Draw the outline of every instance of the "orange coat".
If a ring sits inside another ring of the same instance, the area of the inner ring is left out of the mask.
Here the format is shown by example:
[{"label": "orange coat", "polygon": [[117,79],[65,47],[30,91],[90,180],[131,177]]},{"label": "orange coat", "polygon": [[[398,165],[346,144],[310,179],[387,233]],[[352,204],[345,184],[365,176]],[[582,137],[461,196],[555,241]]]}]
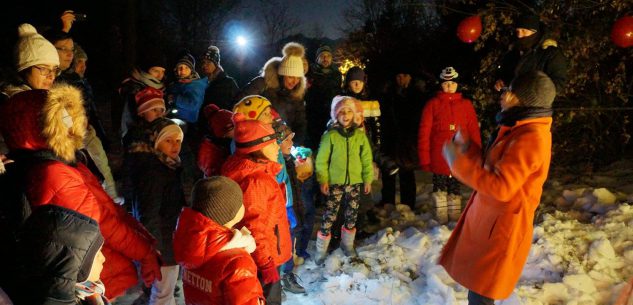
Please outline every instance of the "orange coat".
[{"label": "orange coat", "polygon": [[534,213],[540,201],[543,185],[547,177],[551,158],[551,130],[552,119],[548,117],[526,119],[518,122],[512,127],[502,126],[495,141],[482,160],[479,148],[474,145],[465,153],[459,153],[451,166],[451,171],[456,178],[475,190],[442,252],[439,262],[453,279],[470,290],[492,299],[505,299],[511,294],[521,274],[531,248]]}]

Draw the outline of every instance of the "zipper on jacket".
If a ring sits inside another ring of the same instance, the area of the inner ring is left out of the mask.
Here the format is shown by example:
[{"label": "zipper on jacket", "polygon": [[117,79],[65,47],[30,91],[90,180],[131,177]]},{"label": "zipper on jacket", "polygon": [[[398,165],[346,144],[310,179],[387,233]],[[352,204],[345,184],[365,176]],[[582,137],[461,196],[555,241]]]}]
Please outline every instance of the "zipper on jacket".
[{"label": "zipper on jacket", "polygon": [[274,233],[277,239],[277,249],[278,255],[281,255],[280,243],[280,239],[279,230],[278,224],[276,224],[274,229]]}]

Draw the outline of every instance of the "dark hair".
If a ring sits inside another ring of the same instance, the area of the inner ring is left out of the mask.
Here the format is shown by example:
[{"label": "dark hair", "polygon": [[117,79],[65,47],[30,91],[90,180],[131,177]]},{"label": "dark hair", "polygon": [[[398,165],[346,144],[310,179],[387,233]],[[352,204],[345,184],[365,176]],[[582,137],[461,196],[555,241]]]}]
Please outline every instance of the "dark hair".
[{"label": "dark hair", "polygon": [[253,161],[257,162],[261,160],[269,160],[264,154],[261,149],[260,150],[254,151],[247,154],[246,153],[247,158],[251,159]]},{"label": "dark hair", "polygon": [[69,33],[64,32],[60,30],[50,30],[52,31],[48,31],[45,35],[45,38],[53,44],[54,44],[59,41],[70,39],[74,39],[73,38]]}]

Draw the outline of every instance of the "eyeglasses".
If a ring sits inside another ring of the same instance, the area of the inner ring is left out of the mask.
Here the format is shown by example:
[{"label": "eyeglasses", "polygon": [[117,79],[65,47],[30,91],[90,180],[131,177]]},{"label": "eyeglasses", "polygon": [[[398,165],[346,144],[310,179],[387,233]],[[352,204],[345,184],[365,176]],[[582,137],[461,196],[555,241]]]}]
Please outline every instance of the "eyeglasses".
[{"label": "eyeglasses", "polygon": [[58,76],[62,73],[61,69],[57,66],[53,69],[43,66],[36,66],[38,65],[32,67],[37,68],[35,69],[39,70],[41,76],[49,77],[53,72],[53,76],[57,77]]},{"label": "eyeglasses", "polygon": [[74,48],[68,49],[69,48],[64,48],[56,47],[56,48],[59,52],[66,53],[73,53],[75,49]]}]

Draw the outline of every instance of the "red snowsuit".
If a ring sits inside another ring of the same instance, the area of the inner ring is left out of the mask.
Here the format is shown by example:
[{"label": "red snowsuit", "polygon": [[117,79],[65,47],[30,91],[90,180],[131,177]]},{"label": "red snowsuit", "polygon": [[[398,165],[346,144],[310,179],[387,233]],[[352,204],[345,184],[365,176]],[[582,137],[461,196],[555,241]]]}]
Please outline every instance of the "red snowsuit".
[{"label": "red snowsuit", "polygon": [[275,178],[281,169],[281,165],[275,162],[267,161],[254,161],[242,155],[231,155],[222,168],[222,174],[236,181],[240,186],[243,192],[243,200],[246,211],[243,220],[236,227],[246,226],[251,232],[256,241],[257,249],[251,254],[258,268],[262,269],[281,265],[290,259],[292,255],[292,246],[290,234],[290,229],[285,206],[286,201],[284,191],[285,187],[280,185]]},{"label": "red snowsuit", "polygon": [[[136,267],[132,263],[156,254],[152,246],[153,239],[145,229],[119,206],[114,203],[88,168],[80,163],[75,164],[74,153],[82,144],[86,120],[79,91],[72,87],[62,86],[49,90],[29,90],[14,95],[0,106],[0,130],[8,147],[15,156],[37,156],[24,160],[25,178],[25,195],[33,208],[47,204],[55,204],[78,212],[92,218],[97,221],[105,241],[102,251],[106,259],[100,279],[105,283],[107,297],[112,298],[119,296],[138,283]],[[63,120],[65,116],[72,119],[72,127],[66,127]]]},{"label": "red snowsuit", "polygon": [[481,145],[481,137],[477,118],[474,109],[470,100],[462,97],[461,93],[446,93],[440,90],[425,106],[421,117],[418,136],[418,151],[421,168],[437,174],[448,176],[451,174],[448,166],[442,155],[442,148],[445,142],[452,139],[456,132],[460,129],[467,134],[470,139],[480,147]]},{"label": "red snowsuit", "polygon": [[242,248],[236,248],[222,251],[221,249],[233,238],[233,232],[229,229],[220,225],[198,212],[190,208],[184,208],[179,218],[177,227],[174,234],[174,249],[176,261],[185,269],[183,275],[183,285],[186,304],[209,305],[221,304],[242,305],[252,305],[263,304],[263,292],[257,276],[257,267],[248,252]]}]

